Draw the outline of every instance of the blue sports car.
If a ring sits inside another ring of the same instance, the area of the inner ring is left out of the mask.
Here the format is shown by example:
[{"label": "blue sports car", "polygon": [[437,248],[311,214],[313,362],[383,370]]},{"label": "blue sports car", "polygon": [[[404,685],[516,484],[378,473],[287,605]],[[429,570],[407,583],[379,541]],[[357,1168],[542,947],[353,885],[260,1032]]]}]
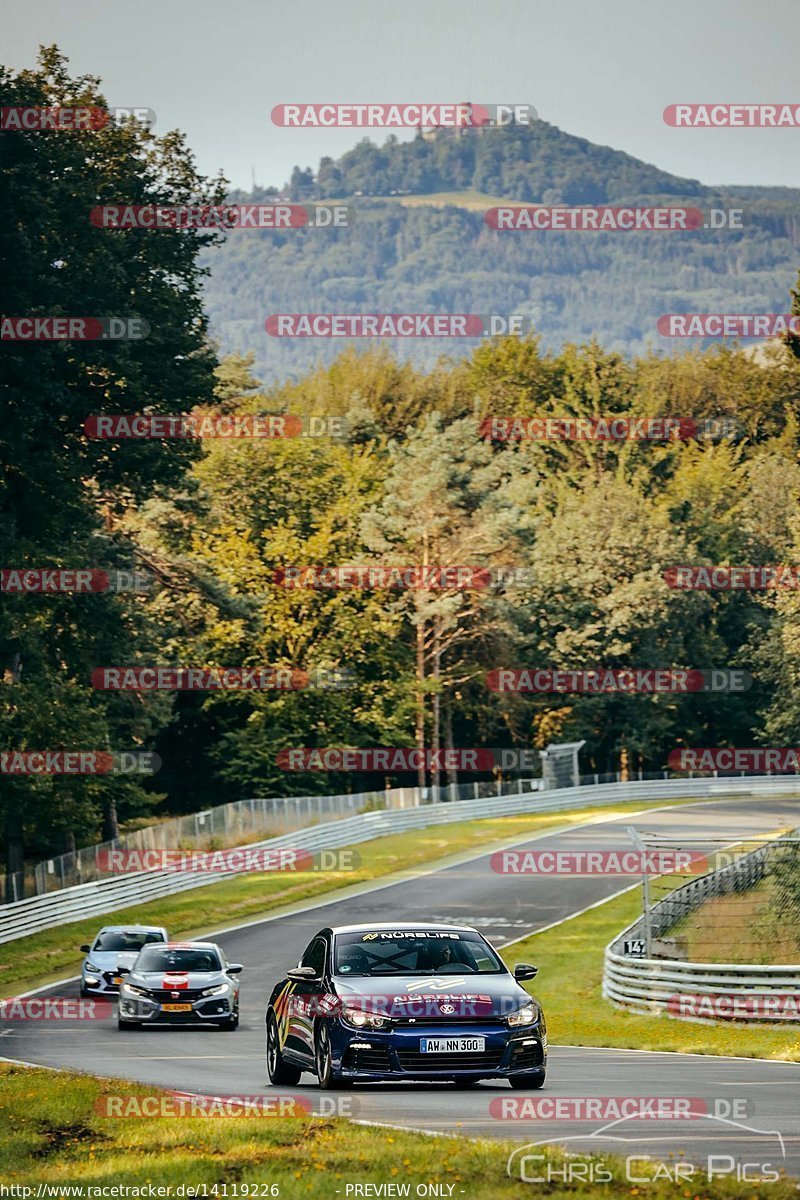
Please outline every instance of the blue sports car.
[{"label": "blue sports car", "polygon": [[468,927],[433,924],[380,924],[324,928],[311,940],[298,965],[274,988],[266,1011],[266,1055],[269,1078],[275,1085],[296,1085],[303,1071],[316,1073],[322,1088],[344,1087],[355,1081],[440,1080],[469,1085],[483,1078],[507,1079],[514,1088],[540,1088],[545,1081],[547,1046],[545,1019],[540,1006],[519,984],[536,976],[536,966],[517,964],[513,976],[480,932]]}]

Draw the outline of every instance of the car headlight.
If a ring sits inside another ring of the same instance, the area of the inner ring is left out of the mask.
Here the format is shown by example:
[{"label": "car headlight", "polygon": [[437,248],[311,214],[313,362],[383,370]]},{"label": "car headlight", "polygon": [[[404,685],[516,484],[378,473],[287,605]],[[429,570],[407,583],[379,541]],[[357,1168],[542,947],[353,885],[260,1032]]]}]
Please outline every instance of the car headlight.
[{"label": "car headlight", "polygon": [[101,968],[91,963],[84,963],[84,971],[89,974],[101,975],[102,971]]},{"label": "car headlight", "polygon": [[389,1018],[360,1009],[343,1006],[342,1011],[343,1018],[350,1024],[357,1028],[363,1028],[367,1026],[374,1029],[386,1028],[389,1024]]},{"label": "car headlight", "polygon": [[226,983],[222,983],[222,984],[207,988],[202,990],[201,996],[205,997],[209,996],[226,994],[230,989],[230,985]]},{"label": "car headlight", "polygon": [[121,986],[121,994],[128,996],[133,996],[148,997],[149,993],[145,990],[135,986],[125,981]]},{"label": "car headlight", "polygon": [[537,1005],[531,1003],[525,1005],[516,1011],[509,1014],[506,1018],[507,1024],[512,1027],[521,1026],[525,1026],[533,1024],[538,1020],[539,1014],[539,1010]]}]

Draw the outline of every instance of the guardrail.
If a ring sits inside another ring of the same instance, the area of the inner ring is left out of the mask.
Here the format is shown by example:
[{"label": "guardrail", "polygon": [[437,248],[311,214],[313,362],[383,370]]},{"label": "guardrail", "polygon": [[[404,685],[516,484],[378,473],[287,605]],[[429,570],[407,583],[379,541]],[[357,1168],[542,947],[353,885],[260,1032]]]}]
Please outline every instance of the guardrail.
[{"label": "guardrail", "polygon": [[[385,790],[331,795],[324,794],[240,800],[177,817],[130,832],[115,839],[80,848],[73,852],[50,857],[9,878],[0,873],[0,895],[13,902],[101,879],[104,875],[97,865],[106,852],[120,849],[145,851],[231,848],[261,838],[272,837],[320,823],[352,816],[363,811],[412,807],[431,802],[433,788],[399,787]],[[543,780],[532,777],[512,783],[492,780],[456,785],[440,785],[438,792],[440,799],[451,801],[517,793],[528,789],[539,790]]]},{"label": "guardrail", "polygon": [[707,900],[727,892],[749,889],[766,876],[769,844],[743,855],[740,859],[677,888],[621,932],[605,948],[602,996],[618,1007],[641,1014],[664,1015],[685,1020],[735,1020],[759,1023],[800,1022],[800,964],[772,965],[692,962],[669,958],[641,957],[623,953],[626,941],[643,941],[648,922],[650,938],[659,938],[675,926],[676,922]]},{"label": "guardrail", "polygon": [[609,945],[606,949],[603,985],[603,996],[625,1010],[646,1014],[665,1014],[683,1020],[706,1020],[736,1019],[761,1023],[800,1022],[800,1007],[796,999],[800,990],[800,965],[763,966],[736,964],[696,963],[668,960],[630,958],[614,952]]},{"label": "guardrail", "polygon": [[[292,848],[312,852],[346,846],[411,829],[468,820],[527,813],[564,811],[588,805],[601,806],[640,800],[650,803],[663,799],[705,799],[752,795],[797,794],[800,784],[780,777],[746,777],[729,779],[664,780],[593,785],[542,792],[532,792],[369,812],[324,823],[250,844],[249,848]],[[80,919],[109,913],[186,890],[209,885],[234,876],[236,872],[216,873],[209,877],[195,872],[143,871],[70,887],[57,892],[0,906],[0,944]]]}]

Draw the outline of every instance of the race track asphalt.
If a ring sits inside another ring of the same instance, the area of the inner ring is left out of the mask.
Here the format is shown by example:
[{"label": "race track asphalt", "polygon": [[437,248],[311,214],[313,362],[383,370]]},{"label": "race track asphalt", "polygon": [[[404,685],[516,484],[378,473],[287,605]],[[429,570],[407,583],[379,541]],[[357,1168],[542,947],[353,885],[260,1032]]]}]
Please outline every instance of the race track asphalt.
[{"label": "race track asphalt", "polygon": [[[719,1171],[742,1172],[744,1162],[800,1173],[800,1064],[620,1050],[551,1046],[547,1085],[541,1092],[512,1091],[505,1082],[485,1082],[469,1091],[442,1084],[363,1085],[345,1093],[325,1094],[341,1113],[360,1120],[468,1136],[499,1137],[530,1144],[544,1141],[565,1143],[574,1152],[662,1157],[683,1153],[687,1161],[705,1164],[711,1154]],[[7,1059],[59,1068],[69,1068],[207,1095],[270,1095],[264,1064],[264,1008],[273,985],[298,958],[313,934],[324,926],[398,919],[463,923],[479,928],[497,948],[556,922],[622,890],[633,880],[616,876],[522,876],[497,874],[486,855],[351,896],[277,915],[216,936],[231,961],[243,962],[241,1026],[235,1034],[209,1029],[151,1029],[119,1033],[114,1021],[1,1021],[0,1054]],[[691,838],[693,848],[705,838],[736,840],[800,824],[800,801],[793,799],[749,797],[644,812],[536,837],[537,849],[629,849],[625,826]],[[708,1114],[692,1121],[626,1120],[598,1135],[609,1119],[569,1119],[508,1108],[509,1102],[602,1097],[691,1097],[693,1111]],[[324,1102],[312,1076],[306,1074],[291,1094],[307,1096],[317,1107]],[[41,995],[76,996],[76,980],[42,990]],[[535,1173],[538,1164],[531,1158],[525,1169]]]}]

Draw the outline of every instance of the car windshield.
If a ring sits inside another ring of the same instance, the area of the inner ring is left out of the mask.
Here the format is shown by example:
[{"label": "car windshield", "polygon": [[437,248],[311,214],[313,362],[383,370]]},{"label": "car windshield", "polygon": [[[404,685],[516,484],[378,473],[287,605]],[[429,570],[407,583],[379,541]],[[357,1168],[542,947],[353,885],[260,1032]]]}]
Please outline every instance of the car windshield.
[{"label": "car windshield", "polygon": [[170,949],[163,947],[146,947],[136,961],[135,968],[137,972],[158,972],[171,973],[210,972],[220,970],[222,965],[215,951],[206,949]]},{"label": "car windshield", "polygon": [[99,952],[137,952],[150,943],[164,943],[164,936],[156,931],[106,931],[99,934],[92,950]]},{"label": "car windshield", "polygon": [[354,976],[452,974],[506,973],[506,968],[487,942],[478,933],[466,931],[366,930],[335,935],[335,973]]}]

